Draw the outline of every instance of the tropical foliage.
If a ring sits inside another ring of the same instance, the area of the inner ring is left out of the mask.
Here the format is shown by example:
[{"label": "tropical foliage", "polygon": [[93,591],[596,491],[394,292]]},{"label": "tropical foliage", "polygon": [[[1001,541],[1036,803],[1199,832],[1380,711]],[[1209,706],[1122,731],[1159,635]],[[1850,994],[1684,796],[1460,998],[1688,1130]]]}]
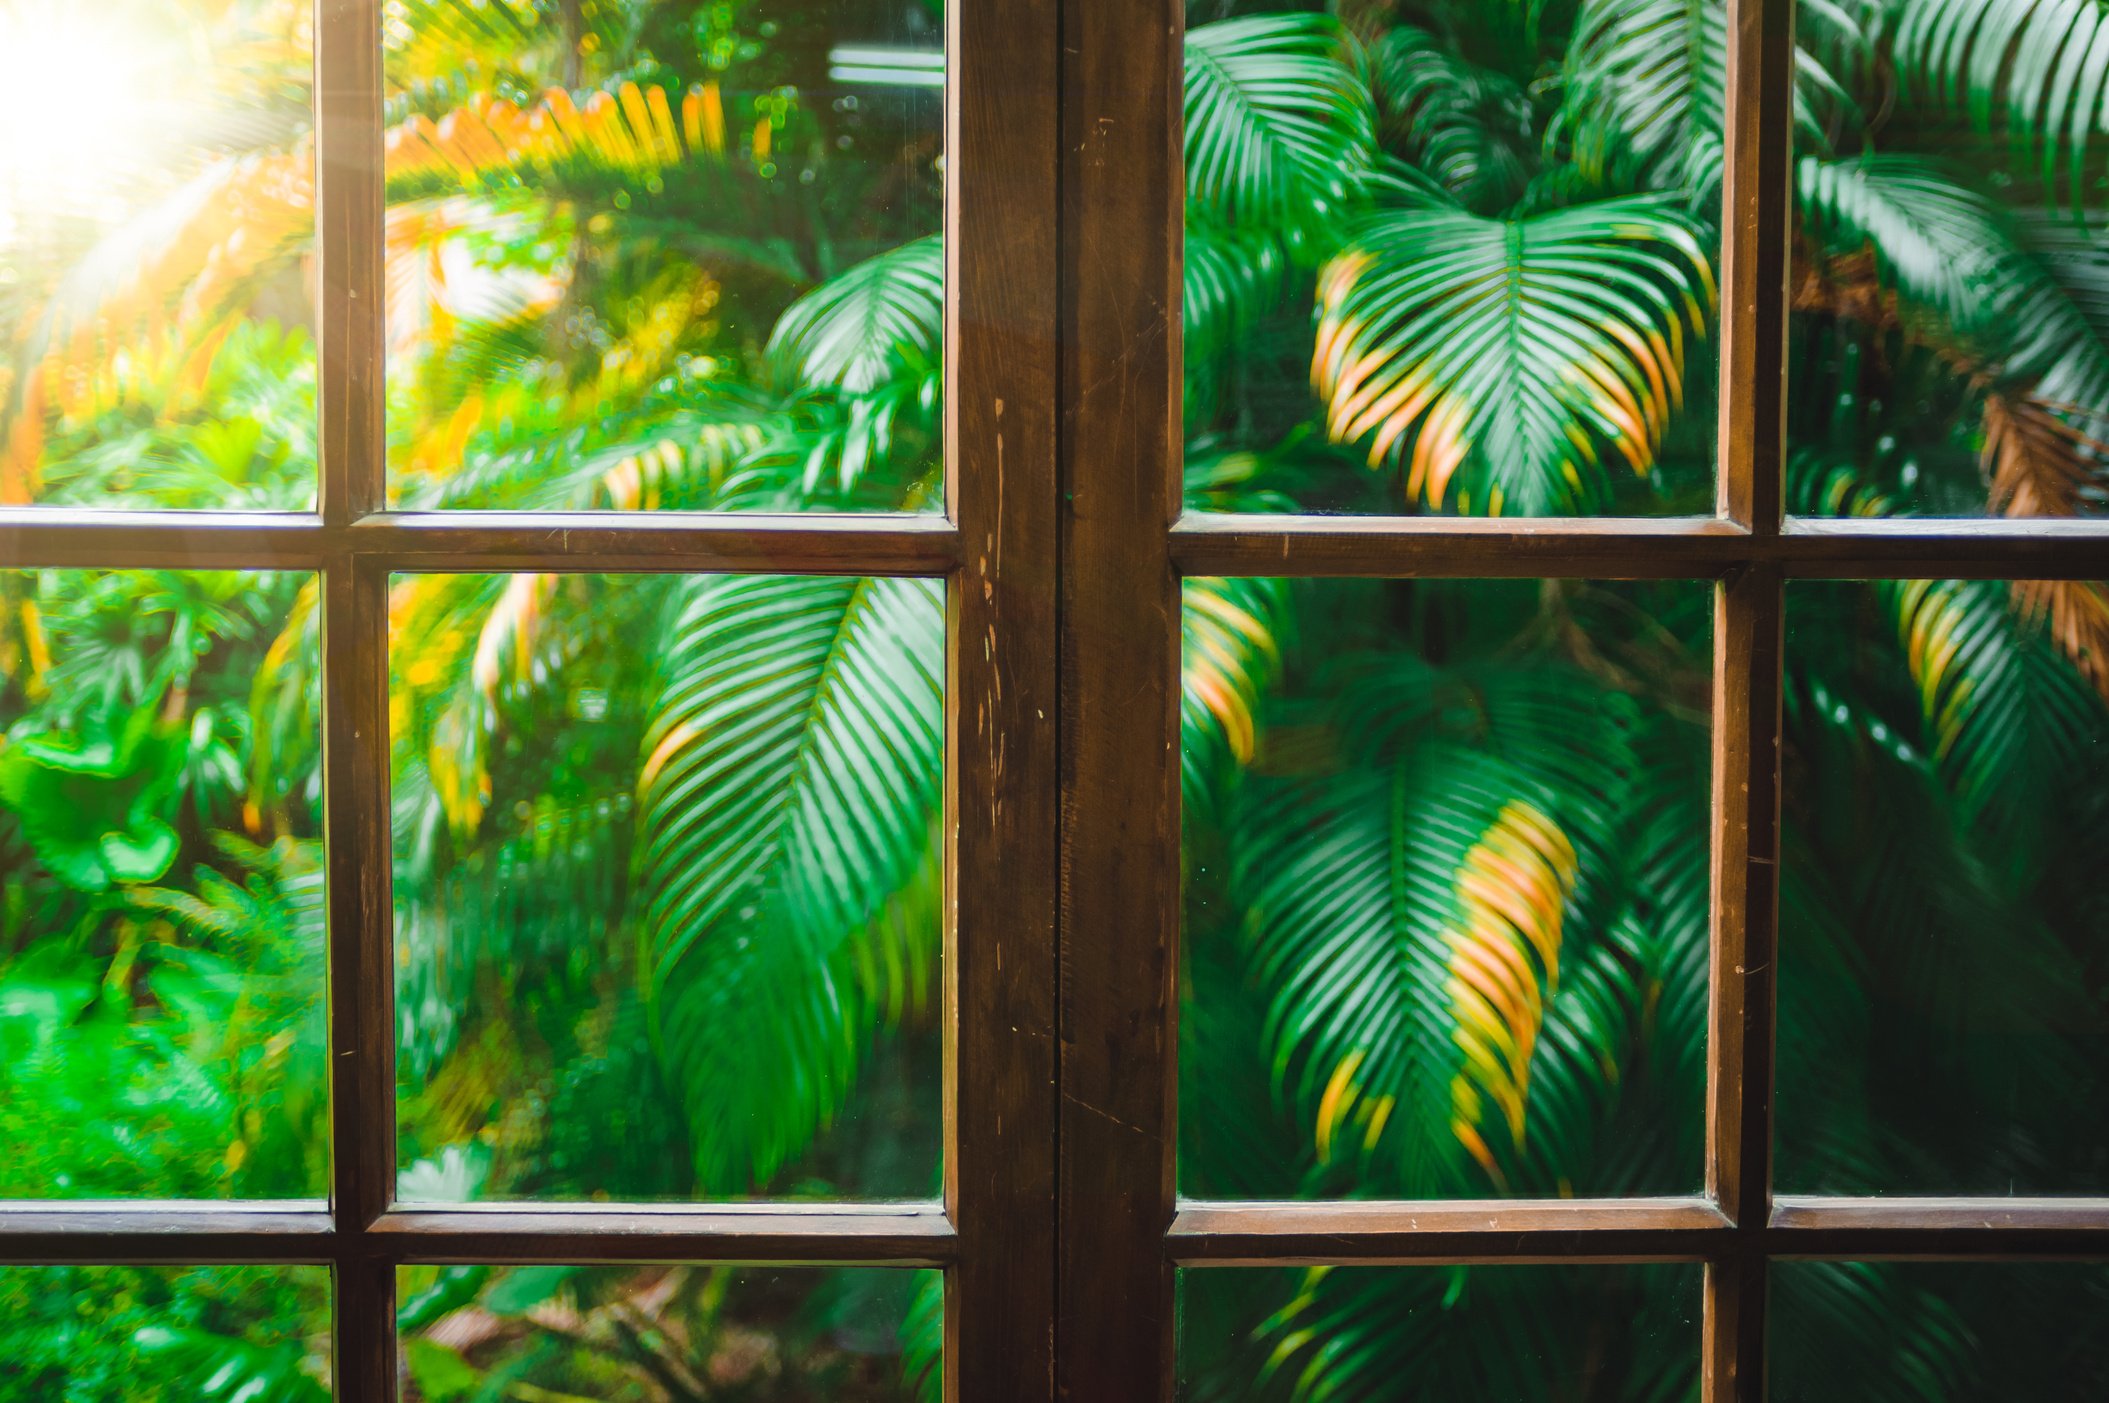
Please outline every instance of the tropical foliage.
[{"label": "tropical foliage", "polygon": [[[935,1190],[943,605],[932,583],[794,577],[403,576],[391,590],[391,744],[403,1198],[924,1197]],[[1188,1194],[1262,1197],[1682,1194],[1698,1188],[1705,1030],[1711,597],[1696,583],[1193,580],[1186,583],[1181,1181]],[[420,507],[929,510],[938,493],[941,144],[934,91],[832,74],[835,45],[940,46],[937,1],[396,0],[387,7],[388,452],[395,500]],[[1711,511],[1725,15],[1704,0],[1344,0],[1334,5],[1193,3],[1187,65],[1187,495],[1196,510],[1648,514]],[[0,582],[0,1143],[0,1195],[300,1197],[323,1189],[318,602],[310,579],[197,572],[31,571]],[[1798,584],[1790,591],[1778,1164],[1783,1187],[1808,1192],[2099,1192],[2109,1168],[2109,904],[2087,858],[2109,810],[2109,596],[2095,582]],[[1802,515],[2097,514],[2109,489],[2109,291],[2099,261],[2103,14],[2093,1],[1857,0],[1801,7],[1789,504]],[[223,122],[184,129],[186,159],[131,166],[118,204],[0,210],[0,502],[300,508],[315,492],[312,152],[302,4],[203,0],[177,9]],[[427,1270],[405,1277],[400,1306],[418,1397],[934,1397],[936,1288],[882,1272],[787,1284],[718,1271]],[[1193,1399],[1689,1398],[1697,1359],[1689,1272],[1459,1269],[1212,1274],[1185,1289],[1182,1375]],[[302,1396],[320,1373],[316,1305],[287,1284],[130,1272],[14,1277],[0,1347],[37,1367],[0,1397],[116,1398],[141,1369],[197,1396]],[[2016,1340],[2089,1341],[2100,1281],[2016,1294],[1877,1266],[1802,1266],[1776,1282],[1780,1372],[1857,1398],[1941,1403],[2001,1393]],[[2044,1379],[2099,1393],[2109,1361],[2080,1344]]]}]

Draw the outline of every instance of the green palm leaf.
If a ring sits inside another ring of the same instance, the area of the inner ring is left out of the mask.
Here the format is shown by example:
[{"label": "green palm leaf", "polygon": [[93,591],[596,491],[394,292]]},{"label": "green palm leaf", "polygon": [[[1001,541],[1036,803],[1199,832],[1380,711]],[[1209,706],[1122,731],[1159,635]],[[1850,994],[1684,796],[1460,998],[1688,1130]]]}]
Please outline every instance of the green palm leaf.
[{"label": "green palm leaf", "polygon": [[906,922],[927,963],[937,938],[930,890],[942,749],[943,606],[939,586],[922,580],[712,576],[694,581],[673,616],[640,786],[643,904],[641,966],[664,1062],[688,1109],[699,1184],[705,1193],[746,1192],[764,1183],[825,1124],[846,1093],[883,1001],[858,983],[859,946]]},{"label": "green palm leaf", "polygon": [[1266,230],[1233,228],[1192,219],[1187,223],[1182,280],[1183,350],[1190,383],[1200,378],[1198,371],[1235,353],[1250,330],[1283,302],[1287,287],[1287,259],[1280,238]]},{"label": "green palm leaf", "polygon": [[1527,96],[1512,79],[1470,63],[1428,32],[1402,24],[1387,31],[1371,52],[1376,90],[1387,142],[1413,165],[1430,176],[1463,205],[1479,213],[1500,213],[1520,196],[1530,176],[1531,110]]},{"label": "green palm leaf", "polygon": [[1368,87],[1358,71],[1349,40],[1336,19],[1320,14],[1277,14],[1246,17],[1196,27],[1187,34],[1184,73],[1188,198],[1218,219],[1316,232],[1350,206],[1374,158],[1374,115]]},{"label": "green palm leaf", "polygon": [[2075,672],[2047,649],[2040,629],[2014,613],[2008,588],[2001,582],[1917,580],[1888,583],[1876,587],[1891,608],[1921,707],[1928,750],[1956,797],[1964,821],[2002,847],[2036,829],[2042,801],[2090,741],[2098,725],[2099,703]]},{"label": "green palm leaf", "polygon": [[1554,125],[1584,176],[1604,187],[1693,192],[1702,198],[1718,187],[1722,172],[1727,30],[1725,7],[1716,0],[1582,0],[1564,62],[1565,95]]},{"label": "green palm leaf", "polygon": [[1990,133],[2001,123],[2021,154],[2036,160],[2046,191],[2056,200],[2063,175],[2064,193],[2076,210],[2091,202],[2085,188],[2089,140],[2109,129],[2109,15],[2096,0],[1902,0],[1896,19],[1892,51],[1903,91],[1967,118],[1978,131]]},{"label": "green palm leaf", "polygon": [[1254,981],[1274,994],[1264,1037],[1276,1080],[1312,1132],[1320,1161],[1354,1157],[1365,1166],[1359,1182],[1413,1196],[1482,1192],[1527,1178],[1536,1102],[1532,1082],[1549,1003],[1600,912],[1630,760],[1630,712],[1623,696],[1596,693],[1578,678],[1551,673],[1440,674],[1403,661],[1383,665],[1349,688],[1337,713],[1339,761],[1249,779],[1231,819],[1233,883],[1250,920]]},{"label": "green palm leaf", "polygon": [[1694,226],[1662,199],[1632,196],[1516,220],[1491,220],[1447,210],[1386,211],[1351,226],[1345,248],[1322,273],[1313,378],[1327,405],[1327,429],[1340,442],[1367,442],[1373,467],[1394,454],[1406,469],[1408,495],[1467,512],[1528,515],[1590,510],[1612,491],[1602,462],[1607,448],[1637,473],[1647,474],[1671,412],[1682,400],[1686,330],[1702,336],[1715,291],[1711,271]]},{"label": "green palm leaf", "polygon": [[932,375],[939,362],[943,324],[944,266],[942,238],[934,235],[907,243],[856,265],[798,299],[781,315],[768,347],[790,383],[805,388],[831,387],[855,394],[866,393],[900,377]]},{"label": "green palm leaf", "polygon": [[[1564,92],[1552,131],[1587,179],[1601,188],[1680,192],[1695,211],[1716,207],[1723,171],[1727,49],[1726,5],[1720,0],[1581,0],[1562,72]],[[1811,0],[1797,8],[1800,32],[1796,57],[1795,122],[1800,150],[1828,153],[1839,133],[1861,122],[1850,80],[1869,69],[1882,17],[1882,0]]]},{"label": "green palm leaf", "polygon": [[1257,715],[1261,698],[1281,669],[1281,635],[1287,624],[1287,583],[1278,579],[1193,577],[1184,582],[1182,621],[1182,793],[1189,812],[1212,810],[1214,793],[1231,771],[1251,760],[1257,740]]},{"label": "green palm leaf", "polygon": [[1796,188],[1805,225],[1824,247],[1848,251],[1872,248],[1882,282],[1902,300],[1907,328],[1943,350],[1988,362],[2001,382],[2017,383],[2046,401],[2095,411],[2081,420],[2109,418],[2109,351],[2077,305],[2021,243],[2017,230],[1987,199],[1960,186],[1930,162],[1906,157],[1870,156],[1835,162],[1806,157],[1796,164]]}]

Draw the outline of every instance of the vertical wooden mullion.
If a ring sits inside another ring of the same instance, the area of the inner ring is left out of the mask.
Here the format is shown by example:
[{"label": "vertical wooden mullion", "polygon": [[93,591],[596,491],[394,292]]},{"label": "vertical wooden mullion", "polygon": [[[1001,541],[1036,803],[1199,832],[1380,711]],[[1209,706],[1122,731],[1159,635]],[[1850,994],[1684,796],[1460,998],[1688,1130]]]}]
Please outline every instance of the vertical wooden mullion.
[{"label": "vertical wooden mullion", "polygon": [[383,151],[379,0],[318,0],[316,32],[318,289],[321,509],[324,519],[339,526],[381,508],[383,501]]},{"label": "vertical wooden mullion", "polygon": [[[1761,1403],[1765,1393],[1766,1223],[1769,1212],[1778,877],[1779,735],[1782,676],[1783,582],[1776,566],[1751,564],[1733,569],[1717,588],[1714,686],[1712,1008],[1710,1019],[1707,1190],[1736,1225],[1732,1252],[1709,1263],[1706,1278],[1703,1365],[1705,1403]],[[1720,515],[1765,538],[1782,531],[1787,341],[1792,207],[1793,0],[1729,0],[1722,225],[1722,303],[1718,505]]]},{"label": "vertical wooden mullion", "polygon": [[1172,1275],[1164,1238],[1174,1213],[1175,973],[1179,914],[1178,695],[1179,593],[1168,533],[1180,507],[1180,403],[1178,357],[1184,180],[1181,157],[1183,8],[1178,0],[1064,0],[1062,106],[1061,758],[1061,1075],[1058,1381],[1065,1398],[1111,1403],[1169,1398],[1173,1371]]},{"label": "vertical wooden mullion", "polygon": [[948,583],[946,1049],[945,1201],[959,1233],[959,1258],[946,1277],[944,1396],[953,1403],[1053,1399],[1055,1282],[1056,658],[1055,354],[1058,0],[985,0],[947,5],[946,455],[948,507],[962,535],[962,561]]},{"label": "vertical wooden mullion", "polygon": [[1764,1396],[1765,1232],[1769,1216],[1775,1010],[1779,834],[1779,750],[1783,657],[1783,581],[1776,565],[1742,566],[1718,585],[1715,621],[1711,997],[1707,1166],[1707,1190],[1734,1225],[1731,1253],[1708,1266],[1705,1329],[1705,1403],[1759,1403]]},{"label": "vertical wooden mullion", "polygon": [[1727,0],[1729,29],[1722,222],[1721,390],[1718,429],[1718,506],[1721,515],[1765,536],[1780,531],[1792,204],[1793,0]]},{"label": "vertical wooden mullion", "polygon": [[377,563],[338,554],[324,567],[324,721],[331,1081],[332,1204],[337,1244],[335,1370],[339,1398],[392,1399],[396,1374],[392,1267],[374,1251],[366,1232],[391,1204],[395,1164],[393,1089],[394,1029],[390,943],[391,915],[387,721],[388,574]]},{"label": "vertical wooden mullion", "polygon": [[[324,564],[322,625],[331,1093],[332,1209],[336,1225],[334,1379],[337,1398],[382,1403],[396,1392],[393,1267],[371,1248],[365,1233],[392,1198],[395,1150],[392,1092],[394,1024],[391,998],[387,717],[387,577],[385,571],[338,550]],[[380,508],[383,502],[382,301],[383,162],[379,0],[318,0],[316,32],[320,504],[324,521],[340,527]]]}]

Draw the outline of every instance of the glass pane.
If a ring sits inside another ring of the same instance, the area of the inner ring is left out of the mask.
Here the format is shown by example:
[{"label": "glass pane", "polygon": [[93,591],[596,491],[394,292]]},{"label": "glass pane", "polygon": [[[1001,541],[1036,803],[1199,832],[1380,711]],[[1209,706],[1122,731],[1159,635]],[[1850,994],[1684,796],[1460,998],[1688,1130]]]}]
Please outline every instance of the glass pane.
[{"label": "glass pane", "polygon": [[312,4],[299,0],[8,0],[0,6],[0,506],[33,503],[107,508],[312,509],[316,488]]},{"label": "glass pane", "polygon": [[399,578],[392,599],[392,741],[402,1197],[407,1200],[534,1199],[930,1198],[939,1190],[943,585],[931,580],[721,576],[424,575]]},{"label": "glass pane", "polygon": [[1533,1403],[1585,1399],[1595,1403],[1648,1403],[1697,1397],[1702,1275],[1697,1265],[1633,1266],[1354,1267],[1181,1270],[1178,1275],[1178,1399],[1183,1403],[1304,1403],[1308,1400],[1440,1399],[1457,1403]]},{"label": "glass pane", "polygon": [[231,1266],[188,1267],[80,1266],[0,1268],[0,1403],[189,1403],[268,1399],[273,1403],[326,1403],[330,1397],[331,1323],[329,1270],[323,1267]]},{"label": "glass pane", "polygon": [[1708,966],[1710,586],[1689,582],[1192,580],[1185,585],[1184,793],[1186,882],[1180,1104],[1181,1185],[1187,1194],[1230,1198],[1475,1198],[1696,1192],[1700,1182]]},{"label": "glass pane", "polygon": [[284,1198],[323,1195],[327,1180],[325,973],[315,578],[295,574],[49,570],[0,572],[0,1146],[0,1198]]},{"label": "glass pane", "polygon": [[687,1266],[619,1267],[537,1266],[512,1268],[411,1266],[398,1269],[399,1324],[405,1370],[403,1403],[441,1403],[477,1399],[595,1400],[599,1403],[656,1403],[669,1399],[737,1399],[745,1403],[937,1403],[941,1392],[942,1274],[934,1271]]},{"label": "glass pane", "polygon": [[940,500],[944,27],[941,0],[841,0],[732,4],[717,0],[582,4],[492,0],[474,5],[390,5],[384,37],[388,101],[387,404],[391,501],[411,508],[936,510]]},{"label": "glass pane", "polygon": [[1799,582],[1788,587],[1777,1121],[1779,1183],[1786,1192],[2021,1195],[2100,1192],[2109,1187],[2109,910],[2100,873],[2100,838],[2109,814],[2109,592],[2096,582]]},{"label": "glass pane", "polygon": [[1505,0],[1324,7],[1189,0],[1185,74],[1187,202],[1184,298],[1188,503],[1205,510],[1533,516],[1703,514],[1714,512],[1715,320],[1727,24],[1721,0],[1672,7],[1585,0],[1556,20]]},{"label": "glass pane", "polygon": [[1845,5],[1802,3],[1794,186],[1797,209],[1790,336],[1789,509],[1808,516],[2094,516],[2109,504],[2101,469],[2109,423],[2109,246],[2103,243],[2104,183],[2092,134],[2105,58],[2093,22],[2070,23],[2053,7],[2002,14],[1994,0],[1850,0]]},{"label": "glass pane", "polygon": [[1770,1396],[1774,1403],[1961,1402],[1965,1400],[2029,1400],[2033,1403],[2087,1403],[2109,1395],[2109,1333],[2101,1328],[2109,1313],[2109,1267],[2099,1264],[1820,1263],[1787,1261],[1772,1268],[1770,1313]]}]

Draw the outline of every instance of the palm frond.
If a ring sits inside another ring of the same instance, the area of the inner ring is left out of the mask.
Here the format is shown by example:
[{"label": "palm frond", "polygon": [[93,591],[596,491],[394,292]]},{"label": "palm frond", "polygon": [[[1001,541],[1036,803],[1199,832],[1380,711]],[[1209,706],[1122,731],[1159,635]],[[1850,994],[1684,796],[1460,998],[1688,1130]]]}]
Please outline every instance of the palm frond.
[{"label": "palm frond", "polygon": [[1373,214],[1349,228],[1346,248],[1321,275],[1313,380],[1327,404],[1327,428],[1337,441],[1368,441],[1372,467],[1394,454],[1405,466],[1408,495],[1467,512],[1530,515],[1588,510],[1607,499],[1611,486],[1601,463],[1607,448],[1643,476],[1683,391],[1686,334],[1703,335],[1715,294],[1711,270],[1692,224],[1661,199],[1634,196],[1515,220],[1487,220],[1457,211],[1417,210]]},{"label": "palm frond", "polygon": [[1201,381],[1209,369],[1234,354],[1254,325],[1281,305],[1286,295],[1288,262],[1281,238],[1265,230],[1229,227],[1188,219],[1182,275],[1183,346],[1189,386]]},{"label": "palm frond", "polygon": [[1902,93],[1967,119],[1976,130],[1989,134],[2002,127],[2023,159],[2034,159],[2047,194],[2054,200],[2062,194],[2077,212],[2096,202],[2086,190],[2090,140],[2109,128],[2109,94],[2102,57],[2109,40],[2109,16],[2095,0],[1902,0],[1896,14],[1892,50]]},{"label": "palm frond", "polygon": [[[1641,189],[1680,194],[1694,212],[1716,209],[1723,172],[1728,18],[1723,0],[1581,0],[1562,72],[1564,93],[1550,133],[1597,189]],[[1801,7],[1795,58],[1794,117],[1799,150],[1827,154],[1841,136],[1863,120],[1853,91],[1871,66],[1884,15],[1882,0],[1819,0]]]},{"label": "palm frond", "polygon": [[854,394],[866,393],[902,377],[931,375],[939,364],[943,323],[944,261],[941,235],[911,242],[860,263],[798,299],[779,319],[768,348],[793,386],[835,388]]},{"label": "palm frond", "polygon": [[1374,112],[1350,39],[1332,16],[1272,13],[1198,26],[1187,33],[1184,71],[1188,198],[1221,221],[1318,232],[1348,209],[1374,159]]},{"label": "palm frond", "polygon": [[1256,746],[1258,704],[1280,669],[1283,632],[1288,623],[1286,583],[1276,579],[1195,577],[1184,582],[1182,624],[1182,788],[1184,802],[1193,813],[1211,809],[1214,794],[1232,768],[1250,762]]},{"label": "palm frond", "polygon": [[1719,186],[1724,166],[1723,128],[1726,85],[1727,30],[1725,4],[1710,0],[1582,0],[1564,62],[1565,92],[1552,130],[1586,178],[1603,188],[1633,188],[1682,193],[1696,204],[1706,203]]},{"label": "palm frond", "polygon": [[1530,1072],[1548,1001],[1555,993],[1571,929],[1591,930],[1602,909],[1631,742],[1624,698],[1599,694],[1592,705],[1576,706],[1579,677],[1528,672],[1449,677],[1398,660],[1348,688],[1338,711],[1342,763],[1248,778],[1231,818],[1233,886],[1250,919],[1254,978],[1274,995],[1264,1035],[1275,1078],[1308,1126],[1321,1163],[1346,1155],[1364,1168],[1362,1182],[1417,1197],[1510,1185],[1524,1162],[1531,1130]]},{"label": "palm frond", "polygon": [[700,578],[688,589],[669,627],[663,676],[640,779],[643,973],[665,1065],[689,1109],[699,1186],[707,1193],[748,1192],[764,1185],[841,1103],[876,1018],[875,1005],[854,987],[851,948],[932,859],[941,751],[942,600],[931,581],[723,576]]},{"label": "palm frond", "polygon": [[1411,164],[1428,175],[1465,207],[1481,214],[1496,214],[1513,204],[1530,180],[1531,108],[1525,92],[1510,79],[1470,63],[1427,32],[1406,24],[1389,29],[1371,51],[1375,88],[1387,141]]},{"label": "palm frond", "polygon": [[2026,622],[2015,615],[2007,589],[1998,582],[1915,580],[1879,586],[1895,613],[1898,635],[1917,690],[1931,756],[1953,791],[1967,822],[1988,835],[2013,838],[2047,789],[2095,729],[2099,705],[2070,670],[2042,650]]}]

